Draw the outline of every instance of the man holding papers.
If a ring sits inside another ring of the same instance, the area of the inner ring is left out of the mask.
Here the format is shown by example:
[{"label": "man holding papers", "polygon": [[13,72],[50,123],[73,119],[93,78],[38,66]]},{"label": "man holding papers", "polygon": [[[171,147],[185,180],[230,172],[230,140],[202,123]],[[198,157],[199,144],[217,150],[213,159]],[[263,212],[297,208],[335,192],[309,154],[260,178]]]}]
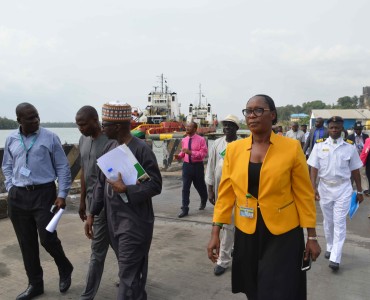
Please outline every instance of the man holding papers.
[{"label": "man holding papers", "polygon": [[[343,118],[336,116],[331,118],[327,121],[328,127],[329,138],[317,141],[307,162],[311,167],[311,180],[315,193],[316,200],[320,202],[320,206],[323,213],[324,221],[323,223],[326,241],[326,249],[325,258],[330,260],[329,267],[334,271],[338,271],[341,260],[342,250],[346,235],[346,217],[349,211],[353,191],[350,178],[351,174],[357,186],[357,200],[361,203],[363,200],[363,193],[359,169],[362,167],[362,163],[357,152],[356,148],[351,141],[342,139],[341,134],[343,127]],[[316,187],[317,177],[319,178],[319,182],[318,187]]]},{"label": "man holding papers", "polygon": [[[118,180],[108,180],[104,174],[109,170],[99,170],[97,182],[95,186],[90,211],[85,227],[86,234],[89,238],[93,237],[92,225],[94,221],[94,216],[98,215],[105,206],[109,231],[112,244],[117,254],[120,281],[117,299],[147,299],[145,288],[148,269],[148,256],[153,233],[154,217],[152,202],[152,197],[161,193],[162,185],[162,180],[156,158],[149,146],[144,141],[132,136],[130,132],[131,120],[131,105],[113,102],[104,104],[102,112],[102,127],[108,138],[118,141],[107,147],[103,152],[108,153],[120,145],[125,144],[148,175],[147,180],[139,180],[128,183],[121,180],[128,174],[118,174]],[[118,161],[111,161],[110,169],[121,169],[122,167]],[[121,155],[126,155],[125,149]]]}]

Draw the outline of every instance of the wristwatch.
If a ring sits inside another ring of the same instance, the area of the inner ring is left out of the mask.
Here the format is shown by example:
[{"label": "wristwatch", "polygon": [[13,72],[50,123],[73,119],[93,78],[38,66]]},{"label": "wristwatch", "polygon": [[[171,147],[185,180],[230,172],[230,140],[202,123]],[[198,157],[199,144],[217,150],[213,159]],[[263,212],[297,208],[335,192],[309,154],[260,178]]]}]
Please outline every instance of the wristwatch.
[{"label": "wristwatch", "polygon": [[364,193],[362,190],[361,192],[357,192],[358,195],[363,195]]}]

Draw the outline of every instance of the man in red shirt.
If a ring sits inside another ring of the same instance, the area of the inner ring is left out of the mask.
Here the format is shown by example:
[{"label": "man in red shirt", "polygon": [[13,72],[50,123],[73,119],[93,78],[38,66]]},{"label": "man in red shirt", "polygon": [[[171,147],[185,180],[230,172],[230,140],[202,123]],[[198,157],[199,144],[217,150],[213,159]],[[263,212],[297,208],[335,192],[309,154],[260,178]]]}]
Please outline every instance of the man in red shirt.
[{"label": "man in red shirt", "polygon": [[203,210],[206,205],[208,197],[204,176],[204,166],[203,161],[206,156],[208,151],[205,139],[197,134],[196,133],[198,125],[194,122],[187,123],[186,130],[187,136],[182,139],[182,149],[177,159],[183,159],[182,176],[183,183],[182,196],[182,204],[181,211],[178,216],[180,218],[184,217],[188,215],[190,199],[189,200],[191,183],[193,183],[201,198],[201,202],[199,210]]}]

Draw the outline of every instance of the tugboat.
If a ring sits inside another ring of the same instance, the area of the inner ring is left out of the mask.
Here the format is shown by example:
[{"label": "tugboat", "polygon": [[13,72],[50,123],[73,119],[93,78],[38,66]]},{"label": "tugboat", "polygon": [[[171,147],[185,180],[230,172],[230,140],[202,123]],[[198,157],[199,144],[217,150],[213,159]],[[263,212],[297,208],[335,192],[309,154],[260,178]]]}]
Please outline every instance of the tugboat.
[{"label": "tugboat", "polygon": [[189,104],[189,113],[186,119],[188,123],[189,122],[195,122],[198,124],[198,128],[197,133],[201,135],[213,132],[216,132],[216,128],[218,124],[217,115],[212,113],[212,108],[210,103],[206,103],[202,103],[202,98],[206,96],[204,96],[201,90],[201,84],[199,87],[199,98],[198,105]]},{"label": "tugboat", "polygon": [[167,81],[161,73],[160,78],[160,86],[154,86],[154,90],[149,93],[147,105],[142,114],[138,119],[140,125],[131,130],[132,134],[140,138],[145,138],[145,135],[179,132],[185,132],[185,127],[180,118],[180,106],[178,102],[177,95],[175,92],[171,92],[167,84]]}]

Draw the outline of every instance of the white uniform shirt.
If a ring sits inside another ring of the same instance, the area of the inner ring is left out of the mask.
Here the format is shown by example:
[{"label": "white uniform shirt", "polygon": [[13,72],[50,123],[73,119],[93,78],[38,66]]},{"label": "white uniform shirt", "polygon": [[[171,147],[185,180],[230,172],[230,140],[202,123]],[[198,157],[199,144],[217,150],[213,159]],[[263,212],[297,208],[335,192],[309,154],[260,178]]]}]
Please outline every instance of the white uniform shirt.
[{"label": "white uniform shirt", "polygon": [[327,180],[333,181],[346,179],[350,179],[351,175],[351,171],[361,168],[363,164],[360,159],[357,150],[355,146],[343,140],[341,137],[336,140],[336,144],[333,143],[333,139],[329,136],[325,141],[316,143],[307,162],[311,166],[318,169],[318,177]]}]

